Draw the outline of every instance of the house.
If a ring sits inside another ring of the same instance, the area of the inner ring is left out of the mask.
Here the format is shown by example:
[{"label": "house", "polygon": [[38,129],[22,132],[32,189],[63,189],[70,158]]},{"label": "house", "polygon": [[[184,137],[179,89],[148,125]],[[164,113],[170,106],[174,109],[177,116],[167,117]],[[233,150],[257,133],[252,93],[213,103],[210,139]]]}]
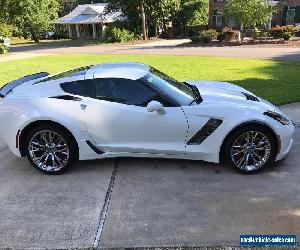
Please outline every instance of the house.
[{"label": "house", "polygon": [[[276,0],[271,1],[275,4],[278,4],[279,8],[279,11],[273,15],[273,17],[270,23],[272,26],[279,25],[300,25],[300,0]],[[226,4],[226,0],[209,0],[209,24],[210,28],[219,29],[225,27],[230,27],[239,28],[239,25],[235,23],[233,18],[227,20],[223,17],[222,12]]]},{"label": "house", "polygon": [[55,26],[56,33],[65,35],[70,38],[105,38],[106,36],[105,30],[108,24],[114,22],[120,18],[121,13],[117,13],[109,14],[105,15],[105,8],[108,3],[99,3],[97,4],[90,4],[78,5],[72,12],[67,15],[57,19],[52,22]]}]

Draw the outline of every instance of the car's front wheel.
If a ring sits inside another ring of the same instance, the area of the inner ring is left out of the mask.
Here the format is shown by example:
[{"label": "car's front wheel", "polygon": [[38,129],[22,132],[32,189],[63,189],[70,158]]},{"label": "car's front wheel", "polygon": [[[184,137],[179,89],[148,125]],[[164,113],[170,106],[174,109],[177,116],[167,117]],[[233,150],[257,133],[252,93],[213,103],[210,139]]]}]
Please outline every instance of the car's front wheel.
[{"label": "car's front wheel", "polygon": [[27,157],[33,166],[37,169],[44,173],[51,174],[61,174],[73,163],[76,158],[76,149],[73,138],[63,129],[58,127],[45,125],[41,125],[30,131],[26,138],[26,153]]},{"label": "car's front wheel", "polygon": [[276,153],[276,144],[275,139],[271,132],[266,128],[262,126],[256,125],[252,125],[243,127],[233,132],[230,137],[227,141],[225,145],[225,154],[227,161],[232,165],[239,171],[245,174],[251,174],[259,172],[267,166],[274,161]]}]

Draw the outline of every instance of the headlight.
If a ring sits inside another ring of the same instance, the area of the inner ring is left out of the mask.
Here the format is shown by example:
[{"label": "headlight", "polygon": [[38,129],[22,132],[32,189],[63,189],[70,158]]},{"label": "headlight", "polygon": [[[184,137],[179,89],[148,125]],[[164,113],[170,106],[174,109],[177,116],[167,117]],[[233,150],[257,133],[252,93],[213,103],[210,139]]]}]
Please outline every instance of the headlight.
[{"label": "headlight", "polygon": [[272,111],[268,111],[263,113],[265,114],[264,115],[268,116],[279,122],[283,125],[287,125],[291,122],[289,120],[280,114]]}]

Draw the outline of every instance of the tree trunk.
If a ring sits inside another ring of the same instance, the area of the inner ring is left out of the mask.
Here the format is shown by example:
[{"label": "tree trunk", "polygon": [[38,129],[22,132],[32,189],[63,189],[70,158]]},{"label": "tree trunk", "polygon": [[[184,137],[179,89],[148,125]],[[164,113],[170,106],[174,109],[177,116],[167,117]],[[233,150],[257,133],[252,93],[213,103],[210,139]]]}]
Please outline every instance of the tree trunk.
[{"label": "tree trunk", "polygon": [[164,38],[167,38],[167,29],[166,20],[164,14],[163,15],[163,34]]},{"label": "tree trunk", "polygon": [[158,37],[158,27],[157,20],[155,20],[154,34],[155,37]]},{"label": "tree trunk", "polygon": [[31,36],[32,40],[36,43],[39,43],[39,39],[35,33],[35,32],[31,30]]},{"label": "tree trunk", "polygon": [[143,39],[146,40],[147,38],[146,22],[146,18],[144,6],[144,0],[140,0],[140,9],[142,21],[142,27],[143,35]]},{"label": "tree trunk", "polygon": [[181,21],[180,23],[180,35],[183,37],[187,36],[186,35],[185,27],[183,23]]},{"label": "tree trunk", "polygon": [[245,35],[247,31],[245,31],[244,26],[242,23],[240,28],[241,36],[241,43],[244,39]]}]

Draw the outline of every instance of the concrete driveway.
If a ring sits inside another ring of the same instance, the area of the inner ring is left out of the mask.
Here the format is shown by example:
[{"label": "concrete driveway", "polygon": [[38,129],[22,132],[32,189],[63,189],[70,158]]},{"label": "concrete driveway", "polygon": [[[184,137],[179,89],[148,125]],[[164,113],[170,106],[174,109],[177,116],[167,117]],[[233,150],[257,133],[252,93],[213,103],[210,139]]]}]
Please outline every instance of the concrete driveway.
[{"label": "concrete driveway", "polygon": [[[125,247],[178,246],[239,245],[239,235],[246,233],[260,233],[264,234],[279,233],[285,234],[292,233],[300,237],[300,195],[299,191],[300,181],[300,128],[296,128],[295,142],[288,160],[276,164],[258,175],[248,176],[242,175],[225,166],[193,161],[150,159],[128,159],[81,162],[63,176],[46,176],[30,167],[26,160],[15,158],[1,141],[0,145],[0,248],[89,248],[93,247],[106,248]],[[295,106],[287,106],[283,108],[294,113]],[[300,118],[296,113],[295,119]]]}]

